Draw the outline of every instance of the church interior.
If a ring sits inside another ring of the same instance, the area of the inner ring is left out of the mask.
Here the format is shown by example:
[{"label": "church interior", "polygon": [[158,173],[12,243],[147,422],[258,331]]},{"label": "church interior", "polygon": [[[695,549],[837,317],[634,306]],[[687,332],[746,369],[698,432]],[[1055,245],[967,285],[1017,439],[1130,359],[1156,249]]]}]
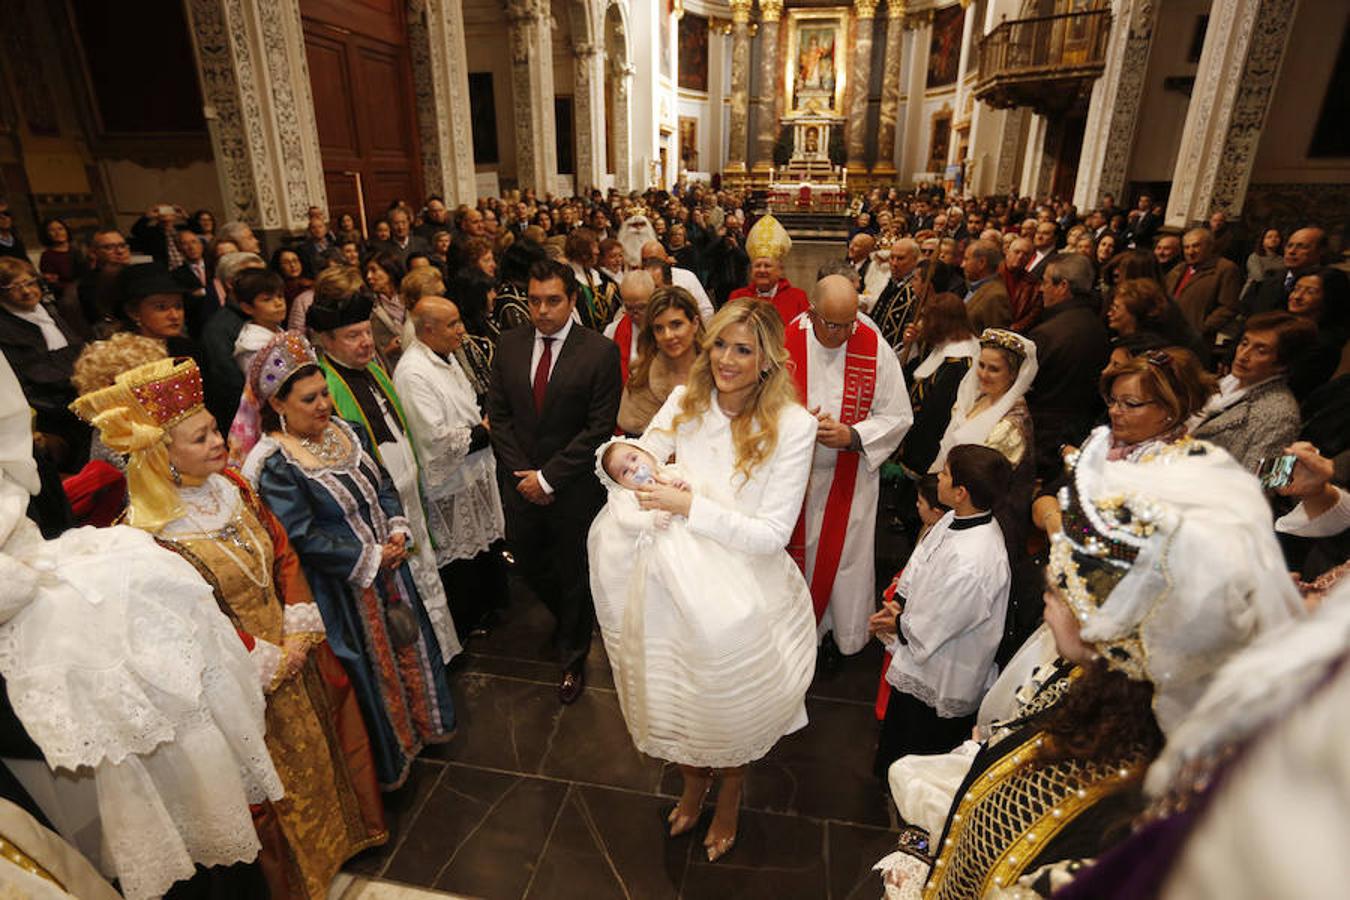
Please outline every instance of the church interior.
[{"label": "church interior", "polygon": [[1350,173],[1344,123],[1345,7],[1334,1],[1211,3],[1204,0],[1005,0],[826,3],[588,0],[309,0],[271,4],[145,0],[134,17],[100,2],[15,0],[8,9],[0,130],[0,193],[14,201],[17,229],[35,246],[38,221],[60,215],[81,231],[107,221],[126,227],[162,197],[281,235],[302,232],[310,205],[371,217],[395,199],[439,194],[453,205],[524,188],[560,196],[710,181],[759,190],[770,204],[792,204],[799,184],[815,184],[812,209],[833,211],[853,188],[951,184],[973,195],[1054,195],[1086,210],[1108,194],[1124,205],[1145,191],[1166,200],[1166,224],[1182,228],[1218,209],[1277,224],[1299,212],[1330,222],[1344,208]]},{"label": "church interior", "polygon": [[[484,253],[500,311],[510,248],[538,238],[597,297],[601,272],[613,290],[594,330],[630,314],[621,288],[650,255],[605,263],[632,217],[642,218],[675,264],[707,289],[708,322],[739,295],[773,299],[756,280],[752,233],[724,266],[716,242],[756,221],[782,223],[777,278],[805,291],[801,316],[820,318],[814,285],[836,263],[850,262],[862,310],[875,312],[908,242],[929,282],[940,265],[966,303],[1006,258],[981,271],[971,246],[990,243],[1005,256],[1049,220],[1066,255],[1085,229],[1103,355],[1121,349],[1103,266],[1112,252],[1175,243],[1161,305],[1187,288],[1194,230],[1232,231],[1223,247],[1246,298],[1260,293],[1265,235],[1315,232],[1322,290],[1347,263],[1346,213],[1350,208],[1350,4],[1342,0],[156,0],[3,0],[0,40],[0,241],[37,270],[54,221],[86,256],[70,274],[45,276],[43,307],[86,318],[79,341],[105,339],[128,324],[77,288],[105,265],[98,241],[128,235],[131,264],[192,265],[172,236],[211,219],[198,292],[228,303],[213,242],[248,251],[220,226],[244,223],[265,263],[293,250],[313,290],[321,267],[344,264],[360,279],[401,239],[398,210],[427,248],[400,259],[390,297],[420,254],[455,287],[454,253]],[[328,900],[821,898],[1049,896],[1048,881],[1020,893],[885,881],[876,870],[911,832],[873,758],[892,648],[874,640],[841,658],[826,634],[804,703],[810,726],[787,734],[745,774],[734,852],[716,860],[699,840],[666,837],[687,771],[635,748],[610,650],[598,629],[576,675],[586,692],[558,703],[557,619],[515,565],[509,599],[446,667],[455,710],[453,735],[415,754],[399,788],[383,791],[386,838],[349,858],[327,889]],[[1350,442],[1297,391],[1310,432],[1293,431],[1327,471],[1319,486],[1344,514]],[[1186,412],[1203,419],[1250,394],[1223,394],[1246,316],[1214,329],[1202,311],[1190,336],[1214,356],[1202,383],[1219,397]],[[875,537],[877,587],[885,588],[918,540],[897,536],[918,496],[912,483],[897,501],[883,490]],[[1350,355],[1340,331],[1321,380],[1338,386],[1325,408],[1344,416]],[[1114,424],[1122,399],[1096,387],[1099,365],[1082,375],[1097,423]],[[378,348],[408,351],[416,319],[409,302]],[[1029,543],[1044,565],[1052,539],[1027,498]],[[909,380],[923,355],[904,357],[915,319],[888,333]],[[898,450],[881,477],[919,483],[930,472],[902,470]],[[163,216],[170,247],[135,242]],[[468,453],[497,441],[485,411]],[[1295,888],[1263,894],[1255,881],[1241,897],[1315,896]],[[475,399],[490,403],[491,347]],[[1027,291],[1039,298],[1053,276],[1038,267]],[[1297,501],[1262,509],[1268,531]],[[918,849],[941,866],[939,832]],[[1037,243],[1024,269],[1060,254]],[[1223,568],[1234,544],[1195,567]],[[1011,315],[995,327],[1019,331],[1015,290]],[[199,340],[190,308],[180,334]],[[1110,896],[1202,896],[1174,890]],[[568,235],[587,233],[578,257]],[[491,216],[486,233],[463,224]],[[1345,810],[1330,833],[1346,834]],[[1250,808],[1232,818],[1262,821]]]}]

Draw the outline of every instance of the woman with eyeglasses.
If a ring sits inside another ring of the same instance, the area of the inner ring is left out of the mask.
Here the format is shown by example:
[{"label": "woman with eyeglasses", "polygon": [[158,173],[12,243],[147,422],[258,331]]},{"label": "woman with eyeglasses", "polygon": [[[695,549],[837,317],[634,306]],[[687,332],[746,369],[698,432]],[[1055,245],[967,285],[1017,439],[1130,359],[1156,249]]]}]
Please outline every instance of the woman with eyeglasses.
[{"label": "woman with eyeglasses", "polygon": [[0,348],[18,378],[28,404],[35,412],[34,437],[62,471],[76,471],[83,465],[88,451],[89,431],[68,408],[76,396],[70,380],[83,343],[44,293],[42,278],[29,261],[0,256]]},{"label": "woman with eyeglasses", "polygon": [[[1149,462],[1170,445],[1186,437],[1188,421],[1204,407],[1213,390],[1213,380],[1190,351],[1177,347],[1145,352],[1122,363],[1109,365],[1101,376],[1099,387],[1107,407],[1111,441],[1106,456],[1111,461]],[[1057,494],[1064,481],[1062,477],[1044,484],[1032,508],[1033,522],[1049,534],[1062,530]]]},{"label": "woman with eyeglasses", "polygon": [[1262,459],[1277,455],[1297,437],[1301,424],[1299,405],[1288,385],[1288,373],[1293,362],[1311,353],[1316,345],[1317,330],[1312,321],[1287,312],[1275,311],[1255,315],[1248,319],[1236,350],[1230,372],[1219,380],[1217,390],[1190,424],[1190,433],[1225,449],[1246,468],[1254,471]]}]

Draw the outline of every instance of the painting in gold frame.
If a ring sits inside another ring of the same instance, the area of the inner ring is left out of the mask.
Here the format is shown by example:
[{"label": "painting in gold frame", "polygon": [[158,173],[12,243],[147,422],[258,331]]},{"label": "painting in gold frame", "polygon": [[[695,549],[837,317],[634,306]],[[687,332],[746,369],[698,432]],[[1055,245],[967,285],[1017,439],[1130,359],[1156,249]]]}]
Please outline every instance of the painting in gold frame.
[{"label": "painting in gold frame", "polygon": [[842,116],[848,68],[848,7],[843,7],[792,9],[788,11],[788,47],[784,82],[789,116],[804,115]]}]

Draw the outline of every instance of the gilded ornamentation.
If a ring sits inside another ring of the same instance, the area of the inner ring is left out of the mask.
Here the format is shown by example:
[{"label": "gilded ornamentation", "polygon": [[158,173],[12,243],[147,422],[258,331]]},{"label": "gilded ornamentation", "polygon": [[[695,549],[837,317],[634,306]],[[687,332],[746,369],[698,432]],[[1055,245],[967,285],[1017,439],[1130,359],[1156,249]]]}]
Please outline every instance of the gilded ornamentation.
[{"label": "gilded ornamentation", "polygon": [[783,0],[760,0],[761,21],[765,23],[775,23],[780,21],[783,13],[784,5]]},{"label": "gilded ornamentation", "polygon": [[870,20],[874,17],[879,0],[854,0],[853,6],[854,18]]}]

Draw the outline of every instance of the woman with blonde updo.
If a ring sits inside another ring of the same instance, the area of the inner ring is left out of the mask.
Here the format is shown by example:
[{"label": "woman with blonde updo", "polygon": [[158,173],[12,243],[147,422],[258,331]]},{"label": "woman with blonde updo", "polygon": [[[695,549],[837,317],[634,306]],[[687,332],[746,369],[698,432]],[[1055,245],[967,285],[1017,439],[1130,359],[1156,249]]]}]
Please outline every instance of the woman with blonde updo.
[{"label": "woman with blonde updo", "polygon": [[[675,388],[636,444],[659,463],[674,456],[688,481],[651,480],[637,486],[637,508],[681,517],[683,530],[716,545],[703,559],[687,559],[676,569],[643,562],[648,557],[602,513],[593,524],[588,543],[592,590],[630,731],[640,750],[679,763],[684,780],[683,795],[668,817],[671,837],[693,830],[715,773],[722,776],[714,817],[703,842],[710,862],[724,855],[734,844],[746,765],[765,755],[782,736],[806,725],[804,699],[815,663],[815,623],[807,584],[785,549],[802,505],[816,436],[816,420],[800,404],[787,364],[783,324],[772,304],[748,298],[728,303],[713,319],[685,385]],[[737,653],[711,660],[706,649],[725,645],[732,630],[742,635]],[[631,603],[645,608],[645,625],[637,629],[625,619]],[[672,597],[694,598],[677,614],[670,610]],[[729,665],[735,676],[712,677]],[[596,451],[600,461],[611,444]]]}]

